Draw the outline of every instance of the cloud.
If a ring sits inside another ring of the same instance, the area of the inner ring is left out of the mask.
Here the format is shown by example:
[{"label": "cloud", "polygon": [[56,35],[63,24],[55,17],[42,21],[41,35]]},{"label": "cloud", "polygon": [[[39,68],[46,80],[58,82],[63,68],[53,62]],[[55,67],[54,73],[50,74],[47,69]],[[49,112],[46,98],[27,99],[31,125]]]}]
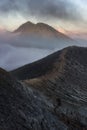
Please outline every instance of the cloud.
[{"label": "cloud", "polygon": [[54,39],[47,39],[47,41],[46,43],[46,39],[35,39],[34,41],[34,38],[30,39],[30,38],[23,37],[23,38],[18,36],[14,36],[14,34],[9,34],[9,32],[5,33],[1,34],[3,35],[0,34],[0,67],[1,67],[7,70],[12,70],[19,67],[24,65],[27,64],[28,64],[44,57],[54,52],[55,51],[59,50],[65,47],[73,45],[78,45],[83,46],[83,45],[87,47],[87,42],[84,41],[84,44],[80,39],[80,42],[66,42],[65,44],[65,41],[60,41],[58,38],[58,41],[54,41]]},{"label": "cloud", "polygon": [[71,0],[42,0],[44,1],[40,0],[20,0],[22,1],[18,0],[4,0],[0,2],[0,12],[1,12],[5,14],[12,14],[10,13],[14,12],[18,13],[24,17],[29,18],[29,16],[34,16],[37,20],[38,18],[47,19],[54,19],[52,18],[59,19],[69,21],[78,21],[82,19],[80,9],[79,11],[79,6],[74,2]]},{"label": "cloud", "polygon": [[40,0],[38,0],[38,4],[34,3],[34,0],[32,1],[30,1],[29,6],[30,4],[29,8],[32,15],[36,15],[42,17],[53,18],[57,18],[68,21],[72,21],[73,20],[78,21],[79,18],[80,20],[80,15],[81,15],[77,8],[77,6],[69,0],[53,0],[55,1],[49,0],[44,0],[43,2]]},{"label": "cloud", "polygon": [[7,70],[11,70],[17,68],[26,64],[28,64],[44,57],[51,53],[52,51],[50,50],[35,48],[30,47],[32,48],[19,47],[21,48],[10,46],[12,45],[0,43],[0,67],[1,67]]}]

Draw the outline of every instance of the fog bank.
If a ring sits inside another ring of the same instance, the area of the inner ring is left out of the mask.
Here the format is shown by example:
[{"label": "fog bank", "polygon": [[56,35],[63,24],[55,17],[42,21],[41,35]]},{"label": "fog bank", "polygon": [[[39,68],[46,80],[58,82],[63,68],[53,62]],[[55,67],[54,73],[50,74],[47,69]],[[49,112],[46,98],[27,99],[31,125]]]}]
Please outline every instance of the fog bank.
[{"label": "fog bank", "polygon": [[52,53],[65,47],[74,45],[81,46],[86,46],[87,48],[87,43],[86,41],[84,42],[80,40],[79,42],[79,40],[75,42],[76,41],[72,42],[63,41],[56,39],[47,39],[35,37],[28,37],[24,36],[22,37],[18,35],[13,34],[8,32],[1,34],[0,35],[0,67],[1,67],[7,70],[12,70],[26,64],[33,62],[46,56]]}]

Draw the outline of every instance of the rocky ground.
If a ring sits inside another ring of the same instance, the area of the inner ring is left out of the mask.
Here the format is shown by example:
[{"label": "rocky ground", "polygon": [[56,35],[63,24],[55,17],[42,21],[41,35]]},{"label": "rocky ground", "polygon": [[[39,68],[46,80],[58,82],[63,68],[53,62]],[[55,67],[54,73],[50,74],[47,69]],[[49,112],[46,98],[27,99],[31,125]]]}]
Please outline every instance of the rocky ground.
[{"label": "rocky ground", "polygon": [[59,120],[59,117],[54,114],[52,108],[52,104],[49,103],[44,95],[42,95],[36,91],[30,88],[23,84],[21,84],[9,75],[9,73],[1,69],[0,70],[0,130],[58,130],[67,130],[67,126]]},{"label": "rocky ground", "polygon": [[7,72],[2,69],[0,69],[0,97],[1,95],[0,102],[0,130],[55,130],[87,130],[87,57],[86,59],[87,53],[87,48],[75,47],[68,47],[49,56],[39,61],[25,66],[11,72]]}]

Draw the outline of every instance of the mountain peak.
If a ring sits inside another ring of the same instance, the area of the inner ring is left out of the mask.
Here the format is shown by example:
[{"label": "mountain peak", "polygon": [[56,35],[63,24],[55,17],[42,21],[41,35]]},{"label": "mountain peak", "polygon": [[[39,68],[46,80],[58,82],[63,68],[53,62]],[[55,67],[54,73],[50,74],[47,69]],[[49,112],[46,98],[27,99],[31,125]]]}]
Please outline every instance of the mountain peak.
[{"label": "mountain peak", "polygon": [[41,22],[35,24],[29,21],[23,24],[17,29],[13,32],[16,33],[31,35],[37,35],[43,37],[48,37],[46,38],[51,37],[56,38],[54,37],[59,38],[66,38],[64,39],[68,38],[69,39],[68,37],[55,29],[49,25],[45,23],[41,23]]},{"label": "mountain peak", "polygon": [[15,33],[19,33],[17,32],[24,33],[28,33],[29,31],[29,29],[33,28],[35,24],[33,24],[33,23],[29,21],[23,24],[17,29],[13,32]]},{"label": "mountain peak", "polygon": [[29,21],[25,22],[27,23],[22,24],[22,26],[26,26],[35,25],[35,24]]},{"label": "mountain peak", "polygon": [[51,27],[51,26],[45,23],[40,22],[35,25],[37,26],[46,26],[44,27],[48,26],[46,27]]}]

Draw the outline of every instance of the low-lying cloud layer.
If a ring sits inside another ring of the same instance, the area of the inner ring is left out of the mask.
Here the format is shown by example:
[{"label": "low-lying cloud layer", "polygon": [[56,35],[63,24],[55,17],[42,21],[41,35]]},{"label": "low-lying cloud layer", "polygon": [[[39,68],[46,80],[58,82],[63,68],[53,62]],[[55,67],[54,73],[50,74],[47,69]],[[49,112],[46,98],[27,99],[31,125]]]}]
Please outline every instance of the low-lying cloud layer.
[{"label": "low-lying cloud layer", "polygon": [[33,62],[46,56],[52,52],[49,50],[40,49],[36,48],[25,48],[21,47],[23,48],[19,47],[21,48],[14,47],[10,45],[5,44],[3,45],[0,44],[0,67],[1,67],[7,70],[11,70],[26,64]]},{"label": "low-lying cloud layer", "polygon": [[83,41],[79,43],[80,42],[66,42],[66,44],[63,40],[61,41],[58,40],[58,41],[50,39],[47,39],[47,42],[46,39],[36,39],[38,40],[31,39],[24,37],[23,38],[17,35],[18,36],[14,36],[14,34],[4,33],[6,34],[1,35],[0,38],[0,67],[1,67],[7,70],[12,70],[19,67],[24,65],[27,64],[28,64],[44,57],[58,50],[68,46],[75,45],[83,46],[87,46],[87,41],[86,43],[85,41],[83,45]]}]

